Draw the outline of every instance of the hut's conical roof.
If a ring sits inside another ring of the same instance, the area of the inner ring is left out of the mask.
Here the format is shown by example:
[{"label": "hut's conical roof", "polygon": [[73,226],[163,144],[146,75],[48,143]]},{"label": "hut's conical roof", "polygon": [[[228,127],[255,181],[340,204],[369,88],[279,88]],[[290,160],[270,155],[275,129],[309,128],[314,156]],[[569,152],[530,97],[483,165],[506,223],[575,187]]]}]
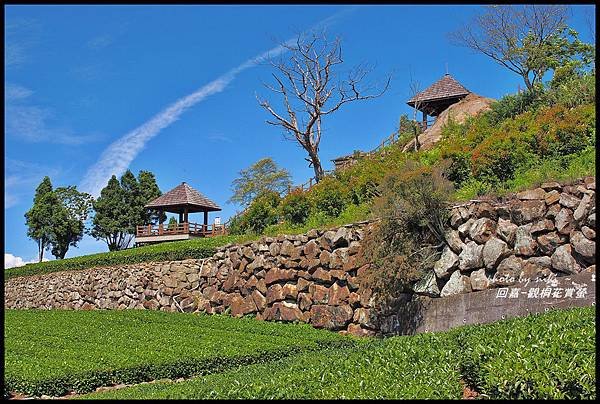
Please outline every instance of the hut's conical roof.
[{"label": "hut's conical roof", "polygon": [[169,212],[169,208],[179,211],[184,207],[187,207],[189,212],[200,211],[220,211],[221,209],[218,205],[187,184],[186,182],[182,182],[181,184],[157,198],[151,201],[144,206],[147,208],[163,208]]},{"label": "hut's conical roof", "polygon": [[412,97],[407,103],[409,106],[414,106],[415,102],[425,102],[449,98],[465,96],[471,92],[467,89],[449,74],[445,74],[442,78],[434,83],[426,89]]}]

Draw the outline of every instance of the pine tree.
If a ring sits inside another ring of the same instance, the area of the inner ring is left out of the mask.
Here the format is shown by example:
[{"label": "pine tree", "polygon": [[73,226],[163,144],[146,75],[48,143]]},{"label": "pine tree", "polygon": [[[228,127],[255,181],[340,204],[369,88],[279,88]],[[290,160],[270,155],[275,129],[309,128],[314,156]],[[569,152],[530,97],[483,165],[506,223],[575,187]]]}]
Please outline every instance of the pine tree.
[{"label": "pine tree", "polygon": [[32,208],[25,213],[26,223],[28,227],[27,235],[37,243],[38,247],[38,253],[39,263],[43,258],[44,250],[48,248],[51,234],[53,202],[52,198],[46,196],[53,191],[51,182],[49,177],[45,176],[41,183],[36,189]]}]

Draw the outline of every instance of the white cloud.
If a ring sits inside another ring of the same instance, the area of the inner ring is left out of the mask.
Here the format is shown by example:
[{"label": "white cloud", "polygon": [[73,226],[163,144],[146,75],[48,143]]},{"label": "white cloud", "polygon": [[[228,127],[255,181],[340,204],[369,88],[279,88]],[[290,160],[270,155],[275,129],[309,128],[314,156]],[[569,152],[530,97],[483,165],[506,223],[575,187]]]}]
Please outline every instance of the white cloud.
[{"label": "white cloud", "polygon": [[[125,172],[129,165],[150,140],[157,135],[160,131],[179,119],[182,114],[195,105],[212,95],[222,92],[242,71],[255,66],[271,57],[277,56],[287,50],[284,46],[280,45],[251,59],[250,59],[190,94],[181,98],[143,124],[112,143],[102,154],[100,158],[87,172],[79,188],[95,197],[99,196],[101,190],[108,182],[112,175],[120,176]],[[316,24],[311,29],[331,23],[337,18],[350,10],[346,9]],[[287,41],[291,44],[295,37]]]},{"label": "white cloud", "polygon": [[52,110],[35,105],[28,102],[33,91],[22,86],[11,83],[5,83],[5,129],[6,133],[25,141],[34,143],[39,142],[47,142],[71,145],[77,145],[97,140],[99,136],[86,134],[86,135],[75,134],[73,130],[67,127],[61,127],[53,124],[54,116]]},{"label": "white cloud", "polygon": [[94,50],[98,50],[106,47],[110,45],[114,42],[114,37],[108,34],[102,34],[104,35],[99,35],[89,40],[86,44],[87,47]]},{"label": "white cloud", "polygon": [[[35,263],[39,261],[35,259],[28,261],[24,261],[21,257],[17,256],[15,256],[9,253],[5,253],[5,261],[4,265],[5,269],[23,266],[30,263]],[[50,261],[46,258],[43,258],[42,261]]]}]

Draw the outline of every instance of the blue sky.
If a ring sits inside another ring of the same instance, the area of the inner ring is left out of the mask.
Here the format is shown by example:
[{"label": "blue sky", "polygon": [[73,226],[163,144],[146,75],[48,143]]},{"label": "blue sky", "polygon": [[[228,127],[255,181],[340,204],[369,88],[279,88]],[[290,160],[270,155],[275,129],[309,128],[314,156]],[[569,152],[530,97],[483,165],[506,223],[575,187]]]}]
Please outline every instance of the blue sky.
[{"label": "blue sky", "polygon": [[[392,72],[393,77],[389,91],[378,99],[350,104],[327,118],[319,152],[325,169],[333,168],[330,159],[359,150],[370,150],[395,130],[400,114],[409,113],[409,71],[424,88],[443,76],[447,63],[449,72],[469,90],[494,99],[516,91],[521,79],[483,56],[450,44],[445,36],[480,10],[480,6],[450,5],[343,6],[339,5],[301,6],[232,5],[222,6],[83,6],[5,6],[5,253],[25,261],[34,260],[38,249],[34,241],[27,238],[24,214],[31,206],[34,191],[44,175],[49,175],[54,186],[76,185],[81,189],[126,166],[137,175],[139,170],[149,170],[156,174],[158,185],[164,193],[184,180],[221,206],[223,222],[241,207],[226,203],[231,195],[231,182],[243,168],[264,157],[273,157],[277,164],[289,170],[295,183],[302,183],[314,174],[304,159],[306,153],[296,144],[284,140],[280,129],[266,124],[267,113],[259,107],[255,95],[270,95],[261,83],[270,81],[271,67],[246,63],[300,32],[325,21],[328,34],[341,36],[344,55],[343,70],[366,61],[376,66],[370,77],[379,81]],[[593,18],[593,6],[572,6],[571,24],[587,42],[593,40],[586,19]],[[77,248],[70,247],[67,257],[106,251],[106,244],[86,236]],[[196,98],[165,113],[165,109],[195,93]]]}]

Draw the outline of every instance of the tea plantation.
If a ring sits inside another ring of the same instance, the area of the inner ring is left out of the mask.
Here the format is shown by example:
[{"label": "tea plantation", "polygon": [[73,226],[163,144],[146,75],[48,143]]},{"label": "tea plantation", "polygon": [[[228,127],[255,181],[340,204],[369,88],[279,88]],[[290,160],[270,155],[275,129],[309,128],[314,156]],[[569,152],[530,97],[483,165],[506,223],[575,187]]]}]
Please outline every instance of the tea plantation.
[{"label": "tea plantation", "polygon": [[216,316],[139,311],[7,311],[5,330],[6,391],[18,391],[33,395],[61,395],[70,391],[89,392],[98,387],[120,383],[133,384],[145,381],[198,376],[178,383],[167,380],[78,396],[84,398],[115,399],[196,398],[461,398],[464,384],[484,398],[576,398],[595,399],[595,307],[556,311],[486,325],[461,327],[448,332],[387,338],[355,339],[301,325],[270,323]]}]

